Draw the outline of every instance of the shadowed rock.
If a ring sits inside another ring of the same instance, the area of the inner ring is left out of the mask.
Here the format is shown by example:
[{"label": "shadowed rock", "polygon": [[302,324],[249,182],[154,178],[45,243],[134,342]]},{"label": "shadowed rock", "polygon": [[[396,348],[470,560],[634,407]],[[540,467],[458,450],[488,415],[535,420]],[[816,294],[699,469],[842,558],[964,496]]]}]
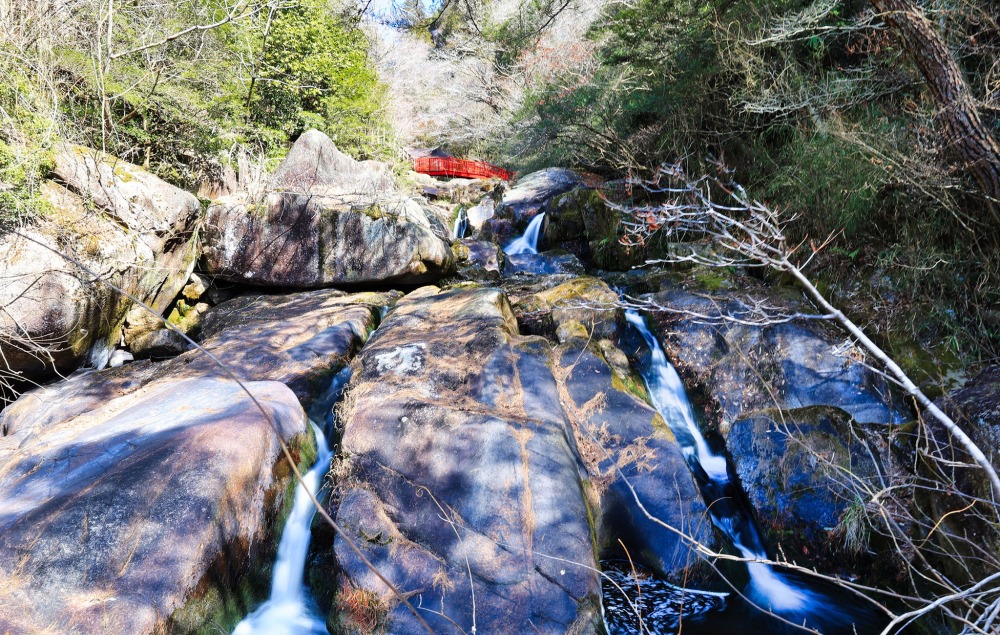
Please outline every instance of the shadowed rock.
[{"label": "shadowed rock", "polygon": [[[598,551],[601,559],[628,558],[672,579],[692,584],[698,579],[690,574],[700,560],[677,532],[686,534],[712,549],[717,546],[701,495],[674,436],[661,416],[638,395],[643,393],[641,379],[629,375],[626,359],[617,368],[604,357],[625,356],[608,341],[582,350],[578,345],[561,346],[556,369],[563,395],[562,402],[572,423],[577,445],[588,471]],[[659,521],[648,518],[646,512]]]},{"label": "shadowed rock", "polygon": [[[811,407],[789,410],[774,410],[758,412],[735,421],[728,436],[728,447],[735,470],[773,550],[806,566],[837,570],[848,565],[866,545],[851,545],[844,539],[851,520],[848,510],[864,503],[865,490],[855,489],[861,484],[877,482],[886,469],[889,444],[884,435],[868,433],[843,410],[830,407]],[[853,522],[863,523],[868,521],[855,517]]]},{"label": "shadowed rock", "polygon": [[659,324],[660,339],[668,356],[687,380],[703,393],[721,432],[726,435],[732,422],[757,410],[802,408],[812,406],[833,406],[846,411],[860,423],[899,423],[910,419],[910,414],[883,378],[859,361],[864,356],[840,332],[819,320],[803,320],[759,325],[724,322],[714,324],[702,317],[722,314],[742,316],[752,299],[764,299],[775,313],[812,312],[810,305],[782,296],[781,291],[749,290],[744,296],[733,292],[715,292],[710,295],[698,295],[676,288],[655,295],[655,302],[671,309]]},{"label": "shadowed rock", "polygon": [[496,211],[497,216],[509,217],[519,226],[523,225],[541,209],[549,199],[577,187],[581,182],[581,178],[572,170],[561,168],[547,168],[522,176],[513,187],[505,193]]}]

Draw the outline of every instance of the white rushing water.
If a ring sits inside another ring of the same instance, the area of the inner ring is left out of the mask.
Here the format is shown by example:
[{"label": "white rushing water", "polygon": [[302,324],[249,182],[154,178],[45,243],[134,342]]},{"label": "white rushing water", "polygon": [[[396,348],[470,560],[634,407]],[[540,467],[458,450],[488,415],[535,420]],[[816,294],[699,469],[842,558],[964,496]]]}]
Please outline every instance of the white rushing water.
[{"label": "white rushing water", "polygon": [[270,598],[264,604],[238,624],[232,635],[327,635],[325,620],[315,614],[304,584],[304,571],[311,535],[311,523],[316,511],[308,492],[318,495],[319,487],[330,466],[332,454],[323,431],[317,425],[312,424],[316,438],[318,457],[312,469],[306,473],[295,489],[293,506],[282,534],[273,575]]},{"label": "white rushing water", "polygon": [[509,255],[526,254],[538,254],[537,246],[545,214],[537,214],[529,224],[523,236],[514,240],[504,248],[505,253]]},{"label": "white rushing water", "polygon": [[456,216],[453,226],[451,238],[456,239],[464,238],[468,227],[468,220],[467,213],[464,207],[461,208]]},{"label": "white rushing water", "polygon": [[714,454],[709,448],[696,423],[693,410],[677,371],[668,361],[660,344],[648,329],[644,320],[636,311],[626,311],[626,319],[643,337],[651,351],[651,359],[649,371],[643,375],[654,406],[677,436],[690,442],[681,444],[688,457],[693,452],[698,462],[712,481],[728,481],[727,462],[725,457]]},{"label": "white rushing water", "polygon": [[[669,363],[661,346],[638,313],[630,310],[626,312],[627,321],[637,329],[651,350],[650,366],[643,376],[653,404],[675,434],[688,461],[695,458],[711,483],[713,491],[724,492],[730,485],[726,457],[713,453],[698,428],[692,407],[676,369]],[[750,580],[749,597],[757,604],[778,613],[799,614],[811,607],[811,592],[800,587],[767,564],[756,562],[747,562]],[[736,504],[716,505],[706,499],[710,506],[713,523],[730,538],[743,556],[749,560],[767,559],[766,549],[747,511]]]}]

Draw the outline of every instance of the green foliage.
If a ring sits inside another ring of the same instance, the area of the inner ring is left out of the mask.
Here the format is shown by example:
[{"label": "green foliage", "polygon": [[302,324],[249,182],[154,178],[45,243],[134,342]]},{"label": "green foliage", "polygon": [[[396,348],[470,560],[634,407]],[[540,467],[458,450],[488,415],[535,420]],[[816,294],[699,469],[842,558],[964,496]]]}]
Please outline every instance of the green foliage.
[{"label": "green foliage", "polygon": [[251,109],[253,121],[281,131],[292,137],[313,126],[324,131],[344,150],[357,156],[368,157],[385,155],[387,150],[382,140],[386,135],[386,124],[382,114],[384,90],[379,84],[376,72],[367,56],[367,41],[361,31],[333,17],[325,4],[309,0],[296,7],[280,11],[274,21],[264,46],[262,71],[257,92]]},{"label": "green foliage", "polygon": [[[237,19],[207,31],[195,33],[137,53],[116,58],[101,74],[93,56],[89,39],[61,39],[53,58],[64,99],[62,105],[74,141],[99,148],[148,168],[172,183],[194,190],[219,161],[224,162],[241,146],[268,157],[281,156],[300,132],[312,126],[329,133],[343,150],[362,158],[388,156],[392,150],[383,110],[384,90],[368,57],[368,43],[363,33],[321,0],[308,0],[281,8],[253,0]],[[119,12],[113,50],[127,51],[193,25],[218,22],[226,16],[227,7],[214,0],[197,0],[188,3],[147,6],[135,13]],[[84,27],[96,28],[96,14],[79,18]]]},{"label": "green foliage", "polygon": [[[801,212],[802,217],[797,230],[821,238],[841,231],[849,241],[879,233],[884,220],[880,215],[881,195],[888,181],[886,170],[856,146],[832,135],[794,129],[789,140],[774,150],[772,158],[777,168],[767,179],[762,194],[769,200],[781,201],[782,206]],[[764,154],[769,148],[758,148]]]},{"label": "green foliage", "polygon": [[[589,33],[597,51],[591,74],[573,69],[531,93],[514,121],[515,134],[506,139],[501,150],[520,171],[568,163],[610,176],[644,174],[664,162],[683,162],[691,173],[706,172],[715,159],[735,170],[735,178],[765,203],[799,217],[788,229],[790,241],[822,242],[828,235],[837,235],[825,267],[813,273],[855,290],[857,280],[886,280],[867,303],[883,311],[863,311],[866,323],[883,332],[906,332],[933,347],[947,340],[947,347],[967,360],[986,359],[1000,351],[998,233],[980,221],[984,205],[966,171],[950,169],[924,79],[886,31],[872,26],[869,4],[863,1],[753,0],[746,2],[675,0],[642,0],[611,4]],[[984,3],[971,2],[946,14],[952,46],[970,49],[960,60],[975,92],[989,103],[988,78],[997,47]],[[895,306],[907,307],[897,312],[883,310]]]},{"label": "green foliage", "polygon": [[22,225],[47,212],[49,207],[39,193],[42,179],[52,168],[51,146],[54,141],[55,123],[52,112],[48,110],[33,81],[33,69],[26,68],[10,50],[0,49],[0,111],[0,232]]}]

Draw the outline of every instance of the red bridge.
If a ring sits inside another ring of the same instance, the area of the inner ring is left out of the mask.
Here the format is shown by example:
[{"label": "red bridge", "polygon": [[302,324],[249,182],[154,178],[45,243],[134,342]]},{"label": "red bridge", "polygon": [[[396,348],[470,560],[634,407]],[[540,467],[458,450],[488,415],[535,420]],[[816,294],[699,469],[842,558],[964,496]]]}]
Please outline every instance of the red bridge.
[{"label": "red bridge", "polygon": [[445,158],[437,157],[421,157],[413,160],[413,169],[417,172],[435,176],[470,178],[489,178],[496,177],[508,181],[513,178],[513,172],[504,169],[482,161],[467,160],[450,157]]}]

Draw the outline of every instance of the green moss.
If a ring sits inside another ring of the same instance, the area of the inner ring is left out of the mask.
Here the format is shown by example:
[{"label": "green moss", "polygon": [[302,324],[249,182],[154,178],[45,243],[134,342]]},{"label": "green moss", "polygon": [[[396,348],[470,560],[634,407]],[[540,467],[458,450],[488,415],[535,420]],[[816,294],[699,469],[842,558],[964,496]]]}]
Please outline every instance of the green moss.
[{"label": "green moss", "polygon": [[369,218],[376,220],[382,219],[387,214],[378,204],[367,207],[358,208],[358,211]]},{"label": "green moss", "polygon": [[654,416],[652,422],[653,427],[661,436],[669,441],[676,442],[676,438],[672,430],[660,414],[657,412]]},{"label": "green moss", "polygon": [[113,173],[116,178],[123,183],[128,183],[133,181],[137,178],[130,170],[126,169],[121,162],[115,162],[113,169]]},{"label": "green moss", "polygon": [[644,381],[641,376],[633,371],[630,374],[623,376],[616,372],[612,373],[612,386],[617,390],[629,393],[648,403],[649,397]]},{"label": "green moss", "polygon": [[710,291],[715,291],[733,289],[734,285],[728,268],[696,266],[692,271],[690,275],[691,278],[699,288]]}]

